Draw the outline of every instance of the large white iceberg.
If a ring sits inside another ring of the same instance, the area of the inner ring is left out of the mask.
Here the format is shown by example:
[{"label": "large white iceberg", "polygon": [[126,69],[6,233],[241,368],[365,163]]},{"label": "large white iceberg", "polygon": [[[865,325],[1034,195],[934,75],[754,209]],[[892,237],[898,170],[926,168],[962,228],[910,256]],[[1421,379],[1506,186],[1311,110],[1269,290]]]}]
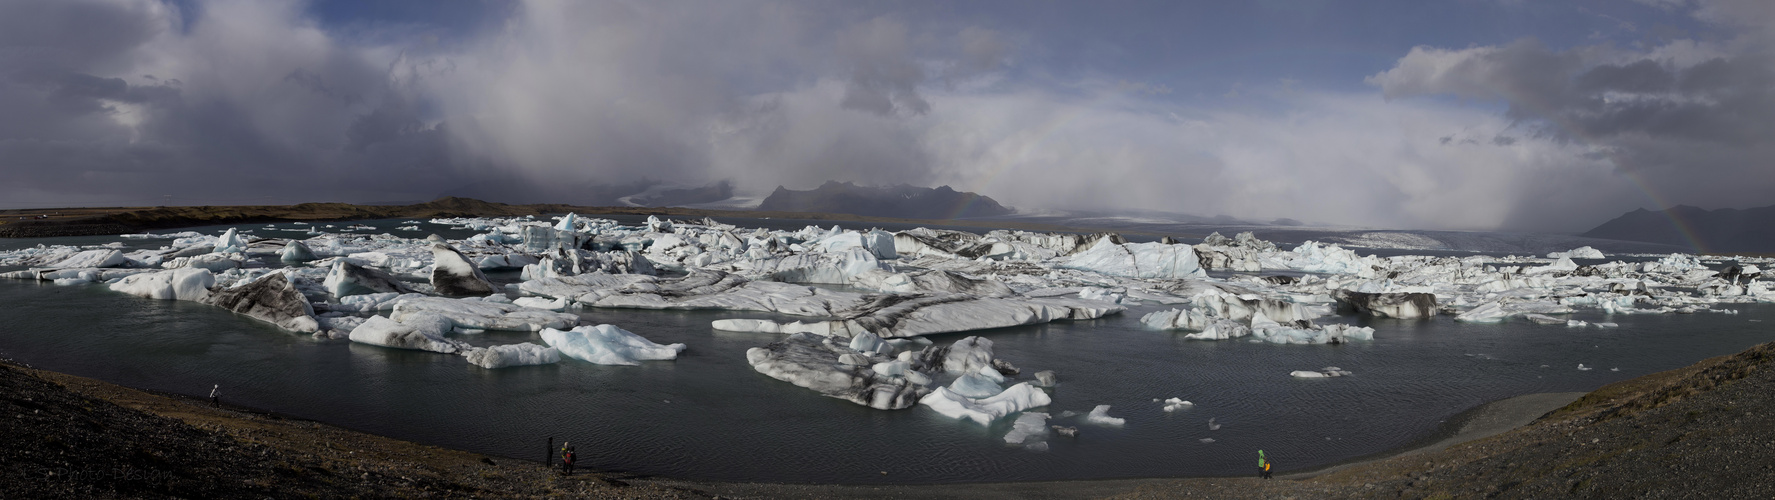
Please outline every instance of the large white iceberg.
[{"label": "large white iceberg", "polygon": [[181,268],[171,270],[131,275],[109,286],[111,290],[148,298],[167,300],[201,301],[209,296],[209,289],[215,285],[215,275],[208,270],[197,268]]},{"label": "large white iceberg", "polygon": [[601,365],[637,365],[644,360],[672,360],[687,347],[680,343],[665,345],[654,343],[640,336],[615,326],[606,324],[581,326],[565,331],[547,327],[540,332],[542,340],[566,356]]},{"label": "large white iceberg", "polygon": [[1052,400],[1044,391],[1027,382],[1011,386],[995,396],[976,399],[966,397],[941,386],[919,400],[920,403],[945,416],[952,418],[970,420],[984,426],[1013,413],[1050,404]]},{"label": "large white iceberg", "polygon": [[1107,238],[1102,238],[1086,251],[1072,256],[1061,262],[1058,267],[1096,272],[1104,275],[1132,278],[1178,279],[1183,278],[1205,277],[1206,273],[1200,267],[1199,259],[1191,246],[1157,243],[1140,243],[1118,244]]}]

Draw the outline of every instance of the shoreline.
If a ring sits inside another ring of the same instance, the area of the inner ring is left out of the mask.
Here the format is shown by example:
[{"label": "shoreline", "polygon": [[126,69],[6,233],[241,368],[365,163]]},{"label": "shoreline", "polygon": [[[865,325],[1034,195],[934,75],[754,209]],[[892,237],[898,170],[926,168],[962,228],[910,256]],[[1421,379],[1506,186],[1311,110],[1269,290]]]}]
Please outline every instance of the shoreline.
[{"label": "shoreline", "polygon": [[1496,400],[1467,409],[1448,418],[1438,430],[1398,449],[1372,454],[1306,470],[1277,475],[1279,479],[1306,479],[1321,476],[1343,470],[1399,458],[1443,451],[1452,446],[1490,437],[1523,427],[1582,398],[1587,392],[1566,392],[1562,393],[1534,393]]},{"label": "shoreline", "polygon": [[[1111,496],[1178,483],[1215,487],[1227,482],[1257,484],[1252,477],[1169,477],[975,483],[948,483],[893,485],[869,484],[816,484],[719,482],[640,475],[618,471],[585,471],[582,481],[571,481],[531,459],[500,457],[385,437],[306,418],[226,404],[219,409],[211,408],[201,397],[132,388],[100,380],[36,368],[13,361],[4,361],[2,366],[61,386],[73,393],[204,428],[252,438],[276,447],[280,441],[265,438],[267,433],[279,436],[287,447],[300,448],[322,442],[336,449],[335,442],[355,442],[348,447],[370,448],[385,461],[405,455],[452,458],[455,463],[497,459],[499,470],[533,476],[525,484],[527,488],[551,488],[563,480],[577,485],[592,484],[603,489],[596,496],[642,494],[646,496],[682,494],[697,497],[784,498],[1070,498]],[[1327,474],[1426,453],[1517,429],[1589,393],[1536,393],[1486,403],[1464,411],[1447,420],[1439,430],[1399,450],[1355,458],[1309,470],[1277,475],[1278,483],[1298,483]],[[508,492],[522,497],[536,492]]]}]

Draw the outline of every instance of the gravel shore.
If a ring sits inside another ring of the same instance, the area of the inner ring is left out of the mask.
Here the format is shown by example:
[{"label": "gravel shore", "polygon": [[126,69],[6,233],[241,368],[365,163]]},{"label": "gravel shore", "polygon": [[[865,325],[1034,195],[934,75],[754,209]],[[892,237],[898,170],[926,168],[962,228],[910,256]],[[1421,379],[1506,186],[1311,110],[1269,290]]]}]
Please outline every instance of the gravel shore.
[{"label": "gravel shore", "polygon": [[1418,447],[1388,457],[1281,475],[1269,481],[1246,477],[887,486],[710,483],[590,472],[567,478],[538,464],[416,444],[238,408],[211,408],[206,400],[150,393],[78,377],[0,363],[0,498],[347,497],[489,498],[1575,498],[1769,498],[1775,489],[1775,421],[1766,418],[1775,408],[1775,370],[1766,369],[1775,358],[1775,342],[1682,368],[1616,383],[1590,393],[1538,394],[1498,401],[1461,414]]}]

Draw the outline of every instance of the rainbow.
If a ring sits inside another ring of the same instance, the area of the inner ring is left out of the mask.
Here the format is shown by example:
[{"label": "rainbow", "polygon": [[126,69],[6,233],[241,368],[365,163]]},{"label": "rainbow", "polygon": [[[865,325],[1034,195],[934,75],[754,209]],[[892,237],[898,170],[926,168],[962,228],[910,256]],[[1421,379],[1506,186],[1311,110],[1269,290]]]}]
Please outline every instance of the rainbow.
[{"label": "rainbow", "polygon": [[[1616,151],[1604,148],[1603,153],[1615,167],[1615,172],[1644,194],[1672,224],[1697,253],[1707,253],[1707,247],[1692,225],[1671,210],[1675,206],[1639,174],[1622,168],[1626,164]],[[1058,130],[1073,121],[1092,105],[1108,98],[1111,92],[1084,102],[1072,104],[1067,110],[1057,114],[1052,119],[1032,127],[1036,138],[1025,150],[1048,141]],[[1251,53],[1229,54],[1181,67],[1166,74],[1176,74],[1192,68],[1205,66],[1215,62],[1243,58],[1255,55],[1309,52],[1319,55],[1326,53],[1354,53],[1362,55],[1376,55],[1371,52],[1351,50],[1328,50],[1319,48],[1310,51],[1286,50],[1255,51]],[[1012,170],[1019,163],[1012,159],[1023,155],[1005,155],[1006,158],[988,167],[986,175],[965,191],[979,193],[1001,176]],[[1570,123],[1551,110],[1534,109],[1543,117],[1588,145],[1603,142],[1584,133],[1582,128]],[[953,220],[970,208],[977,197],[969,197],[947,212],[946,219]],[[1500,96],[1507,95],[1505,89],[1492,89]],[[1388,54],[1389,59],[1397,56]]]}]

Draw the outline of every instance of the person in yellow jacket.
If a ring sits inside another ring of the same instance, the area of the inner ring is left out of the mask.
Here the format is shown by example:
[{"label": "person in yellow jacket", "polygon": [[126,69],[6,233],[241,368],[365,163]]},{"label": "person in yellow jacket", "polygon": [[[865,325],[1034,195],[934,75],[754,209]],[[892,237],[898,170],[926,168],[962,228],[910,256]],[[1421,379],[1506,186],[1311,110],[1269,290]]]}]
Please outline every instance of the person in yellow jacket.
[{"label": "person in yellow jacket", "polygon": [[1266,458],[1263,450],[1258,451],[1259,458],[1258,460],[1259,474],[1262,479],[1272,479],[1271,472],[1271,463]]},{"label": "person in yellow jacket", "polygon": [[567,442],[563,442],[563,446],[561,450],[561,454],[563,470],[564,475],[571,476],[576,462],[576,450]]}]

